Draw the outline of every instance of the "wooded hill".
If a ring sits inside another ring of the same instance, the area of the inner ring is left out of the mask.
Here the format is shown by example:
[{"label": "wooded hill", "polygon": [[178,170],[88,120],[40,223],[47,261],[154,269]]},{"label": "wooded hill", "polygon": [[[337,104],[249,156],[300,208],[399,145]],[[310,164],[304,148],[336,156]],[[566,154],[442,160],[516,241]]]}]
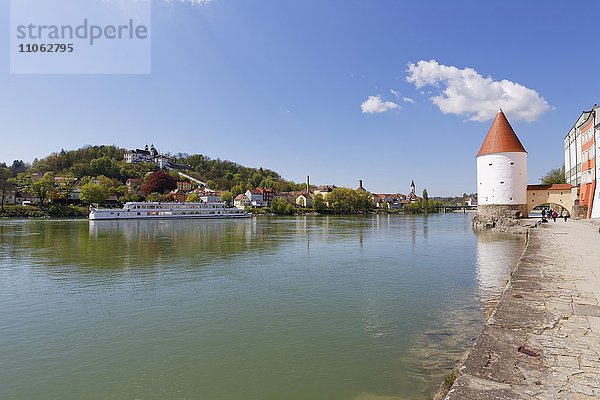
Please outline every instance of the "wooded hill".
[{"label": "wooded hill", "polygon": [[[125,149],[114,146],[103,146],[86,146],[81,149],[56,152],[42,159],[35,159],[30,166],[26,164],[18,172],[32,173],[37,172],[51,172],[58,176],[78,178],[103,176],[123,182],[130,178],[143,178],[149,172],[155,171],[159,168],[153,163],[128,164],[124,160]],[[300,190],[304,186],[284,179],[277,172],[267,169],[246,167],[234,162],[217,159],[213,159],[201,154],[191,155],[182,154],[172,157],[174,162],[190,166],[183,172],[206,183],[211,189],[231,191],[235,195],[257,187],[271,187],[278,191]],[[19,160],[12,165],[24,165]]]}]

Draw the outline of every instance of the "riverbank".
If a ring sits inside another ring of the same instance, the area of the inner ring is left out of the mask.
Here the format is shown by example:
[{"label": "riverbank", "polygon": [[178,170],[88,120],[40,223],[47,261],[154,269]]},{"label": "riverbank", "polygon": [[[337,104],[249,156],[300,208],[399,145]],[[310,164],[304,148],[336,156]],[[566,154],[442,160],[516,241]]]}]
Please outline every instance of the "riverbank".
[{"label": "riverbank", "polygon": [[600,397],[600,234],[597,226],[586,222],[569,220],[546,224],[530,229],[527,248],[513,272],[501,299],[473,347],[466,356],[459,375],[445,399],[449,400],[492,399],[590,399]]},{"label": "riverbank", "polygon": [[19,218],[43,218],[56,217],[79,218],[87,218],[89,211],[89,207],[79,206],[51,205],[43,209],[37,206],[5,206],[4,211],[0,211],[0,218],[4,219]]}]

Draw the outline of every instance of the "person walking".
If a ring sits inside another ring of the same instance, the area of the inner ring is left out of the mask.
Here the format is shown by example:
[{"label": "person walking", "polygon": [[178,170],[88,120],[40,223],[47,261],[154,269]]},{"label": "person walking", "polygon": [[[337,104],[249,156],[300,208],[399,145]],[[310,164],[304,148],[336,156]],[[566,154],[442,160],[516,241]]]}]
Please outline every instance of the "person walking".
[{"label": "person walking", "polygon": [[546,218],[546,210],[544,207],[542,210],[541,216],[542,214],[542,220],[543,222]]},{"label": "person walking", "polygon": [[556,211],[552,211],[552,218],[555,223],[558,215]]},{"label": "person walking", "polygon": [[569,214],[567,210],[565,209],[564,208],[561,214],[564,219],[564,220],[566,223],[569,216]]}]

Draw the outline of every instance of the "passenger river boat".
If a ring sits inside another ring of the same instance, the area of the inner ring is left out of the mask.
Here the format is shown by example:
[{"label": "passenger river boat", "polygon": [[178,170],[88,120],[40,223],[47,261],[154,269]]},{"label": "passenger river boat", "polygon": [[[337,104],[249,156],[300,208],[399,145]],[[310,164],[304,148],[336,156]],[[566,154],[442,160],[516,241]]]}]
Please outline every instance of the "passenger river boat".
[{"label": "passenger river boat", "polygon": [[251,214],[237,208],[228,208],[225,204],[220,202],[206,203],[202,202],[198,203],[154,202],[126,202],[122,209],[115,209],[99,208],[97,204],[90,207],[89,220],[154,219],[188,219],[192,218],[201,219],[207,219],[222,218],[226,219],[251,217]]}]

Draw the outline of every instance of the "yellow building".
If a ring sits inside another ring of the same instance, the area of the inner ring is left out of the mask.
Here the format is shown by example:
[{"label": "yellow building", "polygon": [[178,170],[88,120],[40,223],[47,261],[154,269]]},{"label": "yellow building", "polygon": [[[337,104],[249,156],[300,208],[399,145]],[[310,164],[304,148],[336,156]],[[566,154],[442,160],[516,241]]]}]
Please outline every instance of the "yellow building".
[{"label": "yellow building", "polygon": [[575,198],[572,191],[573,186],[569,184],[552,184],[550,185],[527,185],[527,204],[528,212],[530,212],[536,207],[540,205],[548,205],[557,211],[556,206],[559,206],[566,209],[573,216],[573,207],[575,203]]}]

